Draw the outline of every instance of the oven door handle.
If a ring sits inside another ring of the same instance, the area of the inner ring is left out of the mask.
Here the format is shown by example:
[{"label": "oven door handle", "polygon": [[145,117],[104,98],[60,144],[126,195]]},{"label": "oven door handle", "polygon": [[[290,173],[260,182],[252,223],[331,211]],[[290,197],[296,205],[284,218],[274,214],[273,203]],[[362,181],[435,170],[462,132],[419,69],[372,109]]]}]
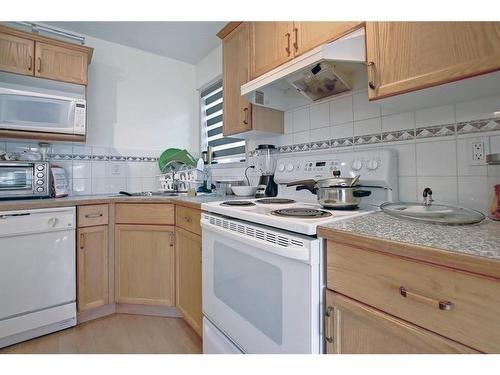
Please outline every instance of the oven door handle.
[{"label": "oven door handle", "polygon": [[[240,234],[240,233],[213,225],[202,220],[201,222],[201,226],[204,230],[212,232],[229,239],[245,243],[245,245],[250,245],[257,248],[262,251],[272,253],[286,258],[293,259],[309,263],[310,261],[310,252],[308,247],[301,248],[294,246],[291,248],[277,244],[266,240],[261,240],[257,238],[250,236]],[[206,235],[203,233],[202,238]]]}]

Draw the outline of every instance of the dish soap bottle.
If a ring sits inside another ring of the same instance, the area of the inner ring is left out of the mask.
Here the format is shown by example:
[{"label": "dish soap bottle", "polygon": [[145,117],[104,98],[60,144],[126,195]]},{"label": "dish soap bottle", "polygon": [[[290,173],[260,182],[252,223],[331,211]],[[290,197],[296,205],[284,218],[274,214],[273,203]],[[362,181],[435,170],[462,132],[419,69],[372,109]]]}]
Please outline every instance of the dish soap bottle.
[{"label": "dish soap bottle", "polygon": [[500,220],[500,184],[498,184],[494,186],[494,195],[493,202],[490,213],[490,218],[494,220]]}]

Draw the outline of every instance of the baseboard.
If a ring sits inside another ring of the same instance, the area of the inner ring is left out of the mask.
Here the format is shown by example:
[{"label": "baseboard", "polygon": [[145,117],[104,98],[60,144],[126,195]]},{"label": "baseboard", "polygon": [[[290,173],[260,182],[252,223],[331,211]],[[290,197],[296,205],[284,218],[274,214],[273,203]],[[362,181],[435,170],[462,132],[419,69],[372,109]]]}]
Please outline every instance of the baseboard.
[{"label": "baseboard", "polygon": [[116,305],[113,303],[91,309],[87,311],[81,312],[78,313],[77,324],[80,324],[92,320],[113,314],[116,312]]},{"label": "baseboard", "polygon": [[145,305],[123,304],[116,304],[114,303],[94,308],[90,310],[78,313],[77,324],[80,324],[92,320],[117,313],[121,314],[144,315],[180,318],[183,317],[182,313],[175,307]]},{"label": "baseboard", "polygon": [[145,305],[123,304],[116,304],[116,313],[129,314],[143,315],[158,316],[169,317],[182,318],[182,314],[178,310],[176,307],[160,306]]}]

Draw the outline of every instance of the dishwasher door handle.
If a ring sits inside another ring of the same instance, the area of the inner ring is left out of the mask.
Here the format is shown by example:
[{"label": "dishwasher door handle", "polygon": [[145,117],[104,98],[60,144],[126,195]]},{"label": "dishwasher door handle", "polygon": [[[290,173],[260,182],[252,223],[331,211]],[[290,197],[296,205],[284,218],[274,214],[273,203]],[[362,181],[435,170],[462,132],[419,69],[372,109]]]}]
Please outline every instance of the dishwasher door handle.
[{"label": "dishwasher door handle", "polygon": [[8,214],[0,215],[0,219],[8,219],[10,217],[14,217],[27,216],[32,215],[29,213],[20,213],[16,214]]}]

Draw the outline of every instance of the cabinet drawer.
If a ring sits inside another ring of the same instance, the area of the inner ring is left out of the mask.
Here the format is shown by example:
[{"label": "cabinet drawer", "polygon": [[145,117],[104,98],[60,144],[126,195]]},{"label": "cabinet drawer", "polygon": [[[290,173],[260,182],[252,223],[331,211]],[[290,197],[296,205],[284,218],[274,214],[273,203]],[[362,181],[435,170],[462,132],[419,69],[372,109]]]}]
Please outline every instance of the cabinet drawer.
[{"label": "cabinet drawer", "polygon": [[196,234],[201,235],[201,228],[200,223],[201,215],[201,211],[194,209],[181,206],[177,205],[176,208],[176,226],[180,227]]},{"label": "cabinet drawer", "polygon": [[328,288],[437,333],[484,352],[500,353],[500,281],[478,276],[447,268],[427,264],[403,258],[383,254],[329,241],[327,253],[327,284]]},{"label": "cabinet drawer", "polygon": [[78,227],[85,227],[103,225],[107,225],[109,220],[108,213],[108,204],[99,204],[97,205],[86,205],[78,207]]},{"label": "cabinet drawer", "polygon": [[115,208],[115,221],[119,224],[141,224],[164,225],[172,225],[175,223],[174,204],[163,204],[141,203],[118,203]]}]

